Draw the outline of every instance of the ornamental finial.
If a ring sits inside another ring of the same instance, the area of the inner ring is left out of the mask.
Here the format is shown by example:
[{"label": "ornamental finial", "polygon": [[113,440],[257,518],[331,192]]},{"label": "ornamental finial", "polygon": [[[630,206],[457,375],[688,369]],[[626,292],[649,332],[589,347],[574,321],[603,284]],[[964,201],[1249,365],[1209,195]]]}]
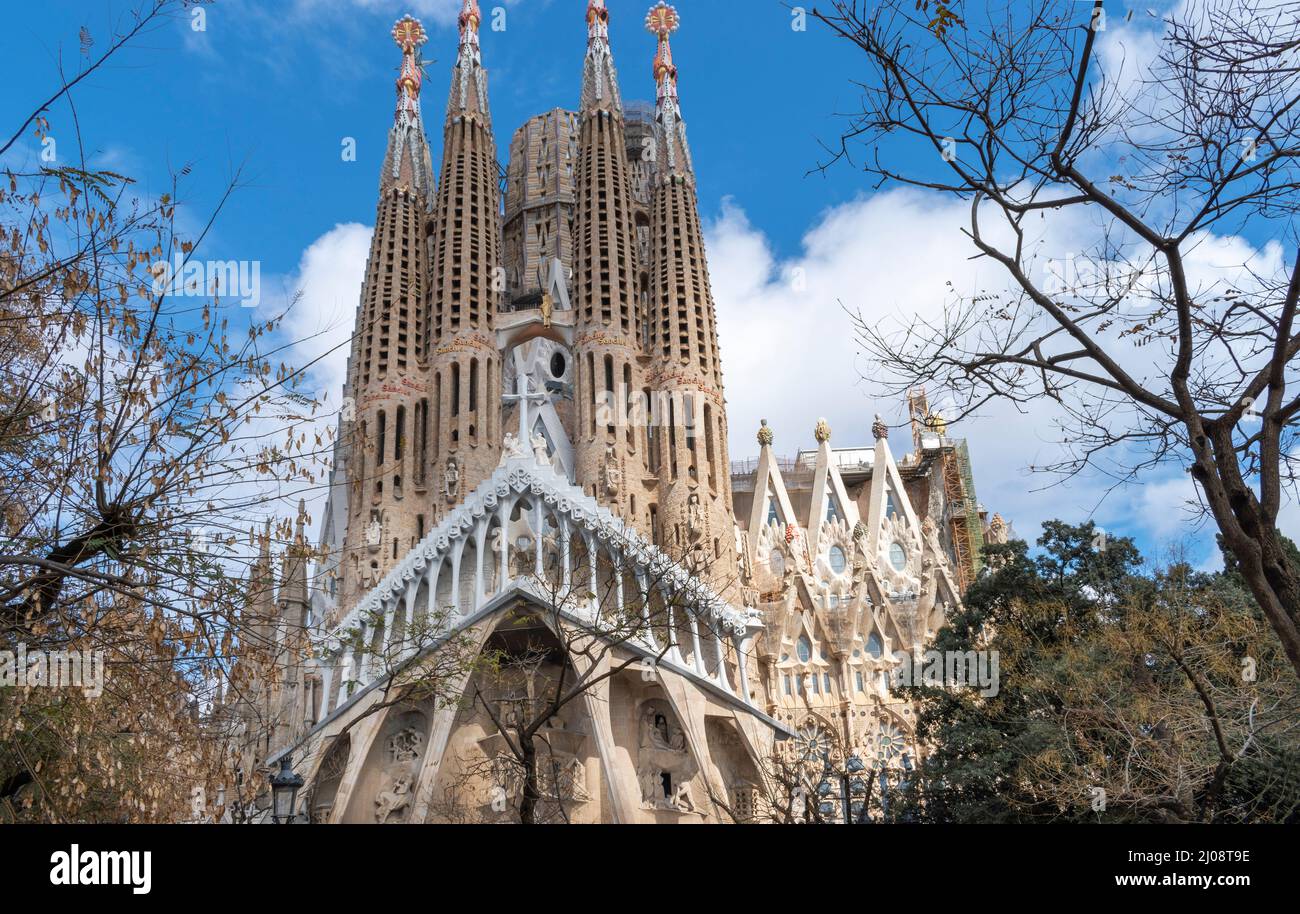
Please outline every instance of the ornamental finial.
[{"label": "ornamental finial", "polygon": [[820,418],[815,428],[815,438],[818,444],[828,442],[831,438],[831,428],[825,418]]},{"label": "ornamental finial", "polygon": [[461,12],[458,20],[460,32],[463,39],[467,32],[477,33],[481,23],[481,12],[476,0],[464,0]]},{"label": "ornamental finial", "polygon": [[774,432],[769,426],[767,420],[763,419],[761,422],[761,427],[757,435],[757,439],[760,446],[769,447],[774,443]]},{"label": "ornamental finial", "polygon": [[397,120],[410,122],[419,119],[419,98],[422,81],[421,65],[418,56],[418,49],[427,42],[427,34],[419,20],[407,14],[395,24],[392,31],[392,37],[404,54],[397,85],[398,101]]},{"label": "ornamental finial", "polygon": [[653,74],[656,84],[662,88],[666,78],[675,86],[677,79],[677,69],[673,63],[669,37],[680,27],[680,16],[674,7],[661,0],[649,12],[646,19],[646,29],[658,38],[658,47],[654,62]]},{"label": "ornamental finial", "polygon": [[889,427],[884,421],[880,414],[876,414],[872,429],[873,434],[876,440],[888,439]]},{"label": "ornamental finial", "polygon": [[605,5],[605,0],[589,0],[586,17],[589,31],[589,41],[599,39],[608,40],[609,34],[608,30],[609,12]]}]

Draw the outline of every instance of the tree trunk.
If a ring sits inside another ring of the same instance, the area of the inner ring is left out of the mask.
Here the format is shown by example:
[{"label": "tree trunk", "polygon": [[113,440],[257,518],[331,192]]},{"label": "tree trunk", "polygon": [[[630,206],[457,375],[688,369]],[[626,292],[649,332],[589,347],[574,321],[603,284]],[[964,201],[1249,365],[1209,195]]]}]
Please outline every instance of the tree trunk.
[{"label": "tree trunk", "polygon": [[1209,430],[1209,438],[1189,423],[1193,453],[1197,457],[1191,473],[1201,486],[1226,546],[1238,560],[1241,574],[1278,637],[1298,676],[1300,669],[1300,571],[1293,566],[1275,524],[1264,517],[1263,507],[1241,477],[1236,453],[1232,446],[1231,431],[1216,427]]},{"label": "tree trunk", "polygon": [[536,811],[540,796],[537,784],[537,762],[536,751],[531,738],[527,736],[520,737],[521,762],[524,768],[524,781],[519,811],[521,824],[528,825],[536,824]]}]

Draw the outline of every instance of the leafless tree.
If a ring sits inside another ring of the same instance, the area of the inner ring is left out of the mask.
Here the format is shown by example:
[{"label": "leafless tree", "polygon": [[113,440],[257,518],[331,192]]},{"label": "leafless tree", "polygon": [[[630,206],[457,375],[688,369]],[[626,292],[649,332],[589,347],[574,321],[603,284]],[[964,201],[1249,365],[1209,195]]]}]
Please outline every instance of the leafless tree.
[{"label": "leafless tree", "polygon": [[[1055,403],[1063,444],[1062,459],[1044,469],[1069,476],[1090,468],[1124,484],[1163,464],[1183,466],[1296,669],[1300,670],[1300,577],[1276,525],[1280,510],[1296,494],[1297,354],[1300,350],[1300,260],[1297,256],[1297,158],[1300,154],[1300,5],[1294,0],[1195,0],[1157,20],[1140,11],[1131,23],[1096,0],[1091,6],[1053,0],[941,4],[945,15],[912,0],[833,0],[816,18],[860,50],[871,75],[860,82],[861,102],[831,158],[859,163],[875,181],[927,189],[969,203],[968,237],[973,255],[994,261],[1009,279],[1010,293],[954,297],[939,317],[883,327],[858,314],[859,338],[891,392],[926,383],[952,392],[959,421],[998,399],[1025,411],[1033,401]],[[1223,268],[1208,255],[1215,242],[1242,233],[1283,245]],[[1046,246],[1053,233],[1083,228],[1092,233],[1076,263]],[[1123,38],[1141,25],[1157,50],[1148,57]]]},{"label": "leafless tree", "polygon": [[317,486],[326,474],[329,445],[311,428],[319,403],[300,392],[306,367],[288,367],[279,321],[239,307],[227,273],[188,285],[186,268],[198,264],[210,229],[241,182],[238,172],[194,235],[177,228],[191,168],[175,169],[165,194],[145,195],[131,177],[95,166],[93,142],[80,129],[76,96],[89,76],[116,63],[121,52],[190,13],[195,0],[137,0],[105,35],[81,27],[76,63],[59,62],[56,85],[33,93],[32,108],[1,135],[0,201],[0,649],[101,652],[108,670],[103,694],[93,700],[70,690],[0,690],[0,796],[24,795],[24,816],[55,821],[176,820],[190,815],[192,787],[219,784],[228,753],[199,723],[210,681],[228,681],[237,653],[249,668],[265,645],[249,607],[269,597],[274,575],[260,581],[248,573],[265,546],[290,543],[292,522],[259,523],[281,513],[280,490]]}]

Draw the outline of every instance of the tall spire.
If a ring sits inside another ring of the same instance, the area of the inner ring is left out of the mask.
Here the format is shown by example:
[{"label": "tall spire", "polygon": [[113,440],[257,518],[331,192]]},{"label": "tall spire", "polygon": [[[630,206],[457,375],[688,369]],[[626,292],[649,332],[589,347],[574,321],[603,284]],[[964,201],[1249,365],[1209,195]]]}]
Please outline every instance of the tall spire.
[{"label": "tall spire", "polygon": [[658,510],[662,539],[689,556],[703,550],[709,553],[708,576],[721,593],[734,586],[738,574],[734,548],[722,548],[734,529],[727,441],[726,408],[717,340],[715,308],[711,293],[694,178],[678,101],[677,72],[669,39],[681,24],[676,9],[661,1],[647,14],[646,28],[659,39],[653,69],[658,90],[655,127],[657,172],[653,180],[649,242],[652,254],[648,320],[651,330],[649,358],[655,367],[649,385],[691,405],[690,415],[696,420],[679,434],[657,435],[652,442],[659,452],[654,463],[662,468]]},{"label": "tall spire", "polygon": [[609,13],[604,0],[588,0],[587,14],[588,32],[588,47],[584,68],[584,80],[582,94],[582,115],[598,109],[607,110],[621,117],[623,112],[617,77],[609,40]]},{"label": "tall spire", "polygon": [[420,523],[407,492],[424,484],[426,475],[421,452],[406,444],[427,406],[421,399],[425,375],[416,343],[425,336],[429,319],[426,307],[427,255],[425,228],[430,216],[435,189],[432,162],[422,120],[420,100],[423,76],[420,52],[428,37],[421,23],[408,15],[395,23],[390,33],[402,56],[397,83],[397,106],[382,171],[375,223],[348,364],[347,394],[354,400],[356,411],[340,420],[340,446],[346,468],[348,508],[345,518],[334,518],[346,530],[342,554],[343,584],[338,610],[344,613],[399,559],[397,553],[419,533]]},{"label": "tall spire", "polygon": [[420,21],[408,15],[396,23],[392,31],[393,39],[402,51],[403,58],[397,83],[398,106],[395,119],[397,124],[406,126],[420,121],[419,99],[422,83],[422,73],[419,57],[419,48],[427,42],[427,36]]},{"label": "tall spire", "polygon": [[423,129],[420,99],[422,84],[422,64],[419,50],[427,41],[427,35],[420,21],[408,15],[395,23],[391,35],[403,54],[396,85],[397,105],[380,185],[386,190],[396,188],[411,191],[423,197],[426,203],[431,201],[433,192],[431,159]]},{"label": "tall spire", "polygon": [[502,287],[500,189],[495,142],[489,110],[487,73],[483,67],[479,37],[481,14],[477,0],[463,0],[459,17],[459,40],[443,134],[441,176],[429,241],[430,273],[429,311],[433,318],[420,345],[431,373],[431,412],[420,421],[427,430],[431,475],[441,494],[430,499],[431,525],[485,479],[497,465],[501,441],[499,425],[501,362],[493,330]]},{"label": "tall spire", "polygon": [[656,121],[657,125],[656,138],[660,162],[664,173],[688,175],[693,171],[678,95],[678,71],[673,61],[670,37],[680,26],[680,17],[675,8],[661,0],[646,16],[646,29],[658,38],[658,46],[653,65],[653,74],[657,89]]},{"label": "tall spire", "polygon": [[637,278],[639,273],[635,208],[623,110],[609,40],[608,11],[603,0],[589,0],[587,8],[588,47],[584,68],[575,187],[574,258],[573,284],[577,326],[574,347],[579,392],[579,429],[574,442],[577,482],[626,520],[647,530],[655,507],[645,481],[649,469],[644,427],[626,417],[627,409],[617,409],[615,418],[601,404],[624,403],[644,390],[638,327]]},{"label": "tall spire", "polygon": [[477,0],[464,0],[458,19],[460,38],[457,59],[453,74],[448,105],[448,118],[481,115],[485,122],[490,123],[487,86],[487,75],[482,66],[479,33],[482,18]]}]

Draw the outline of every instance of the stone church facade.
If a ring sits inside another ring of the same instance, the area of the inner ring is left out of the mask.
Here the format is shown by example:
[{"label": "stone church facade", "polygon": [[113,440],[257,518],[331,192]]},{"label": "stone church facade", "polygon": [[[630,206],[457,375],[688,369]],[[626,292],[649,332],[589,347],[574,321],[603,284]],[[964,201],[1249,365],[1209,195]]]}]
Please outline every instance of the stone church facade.
[{"label": "stone church facade", "polygon": [[[975,500],[968,457],[917,391],[911,400],[911,449],[897,458],[879,418],[869,447],[835,448],[826,422],[815,423],[815,449],[778,457],[773,428],[758,429],[758,460],[732,465],[714,302],[670,37],[680,23],[675,9],[660,2],[646,19],[656,40],[654,106],[623,102],[603,0],[590,0],[579,110],[538,114],[513,134],[504,176],[499,170],[476,0],[465,0],[436,173],[422,115],[421,23],[407,16],[393,28],[402,56],[395,116],[381,176],[375,232],[358,312],[320,549],[308,580],[304,543],[288,558],[282,599],[252,609],[284,646],[274,688],[255,689],[265,721],[250,751],[250,765],[273,764],[287,753],[306,780],[301,812],[318,822],[517,821],[522,796],[571,822],[760,821],[779,788],[772,773],[783,758],[816,767],[854,751],[884,777],[904,778],[917,757],[910,707],[889,690],[897,654],[922,650],[978,569],[979,543],[1005,534],[1000,519],[987,520]],[[585,683],[527,730],[544,758],[531,782],[520,762],[520,734],[558,684]],[[430,669],[442,677],[432,689],[410,673]],[[449,651],[469,660],[438,668]]]}]

